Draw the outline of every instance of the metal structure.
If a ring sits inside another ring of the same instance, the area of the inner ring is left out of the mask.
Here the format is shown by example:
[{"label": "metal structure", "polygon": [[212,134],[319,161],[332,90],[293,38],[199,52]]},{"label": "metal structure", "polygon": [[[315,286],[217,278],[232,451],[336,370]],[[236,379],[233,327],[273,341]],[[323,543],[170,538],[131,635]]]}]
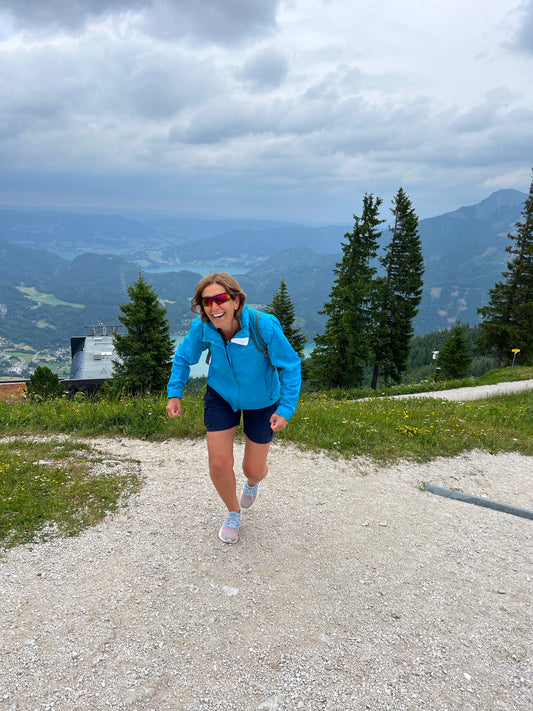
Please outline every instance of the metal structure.
[{"label": "metal structure", "polygon": [[71,356],[72,360],[69,378],[62,381],[65,386],[71,393],[80,391],[85,392],[95,392],[107,379],[112,377],[113,361],[116,357],[114,349],[112,334],[116,332],[120,327],[119,325],[105,325],[101,323],[95,325],[86,325],[89,335],[71,338]]}]

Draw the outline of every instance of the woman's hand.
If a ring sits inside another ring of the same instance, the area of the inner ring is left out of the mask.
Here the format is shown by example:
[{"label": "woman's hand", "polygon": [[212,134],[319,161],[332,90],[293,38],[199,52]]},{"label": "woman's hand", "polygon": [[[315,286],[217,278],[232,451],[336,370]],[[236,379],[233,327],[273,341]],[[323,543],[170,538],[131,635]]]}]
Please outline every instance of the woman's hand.
[{"label": "woman's hand", "polygon": [[288,423],[286,419],[275,412],[271,417],[270,420],[271,429],[274,431],[279,431],[285,429]]},{"label": "woman's hand", "polygon": [[174,397],[169,399],[166,408],[169,417],[172,418],[182,415],[182,409],[181,398]]}]

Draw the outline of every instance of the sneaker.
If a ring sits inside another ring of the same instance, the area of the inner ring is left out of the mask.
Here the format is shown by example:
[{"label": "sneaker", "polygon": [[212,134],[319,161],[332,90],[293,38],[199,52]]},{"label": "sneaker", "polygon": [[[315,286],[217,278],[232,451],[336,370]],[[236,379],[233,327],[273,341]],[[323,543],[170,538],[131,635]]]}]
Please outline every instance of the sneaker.
[{"label": "sneaker", "polygon": [[228,511],[225,521],[219,532],[219,538],[226,543],[236,543],[238,539],[238,533],[241,516],[241,512]]},{"label": "sneaker", "polygon": [[250,508],[256,499],[258,492],[258,484],[250,487],[246,481],[244,486],[240,501],[241,508]]}]

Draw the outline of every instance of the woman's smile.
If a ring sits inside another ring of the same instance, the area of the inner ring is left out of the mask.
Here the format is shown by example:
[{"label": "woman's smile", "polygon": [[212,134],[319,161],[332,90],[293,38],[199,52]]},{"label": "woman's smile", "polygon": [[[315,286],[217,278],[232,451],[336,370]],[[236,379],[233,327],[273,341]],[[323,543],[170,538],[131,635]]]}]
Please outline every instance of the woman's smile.
[{"label": "woman's smile", "polygon": [[[235,316],[235,312],[239,306],[239,298],[233,298],[222,303],[217,303],[213,301],[210,306],[204,306],[205,312],[211,322],[219,329],[223,332],[226,338],[231,338],[240,328],[240,324],[238,320]],[[203,298],[216,296],[225,293],[224,287],[216,282],[207,286],[202,293]]]}]

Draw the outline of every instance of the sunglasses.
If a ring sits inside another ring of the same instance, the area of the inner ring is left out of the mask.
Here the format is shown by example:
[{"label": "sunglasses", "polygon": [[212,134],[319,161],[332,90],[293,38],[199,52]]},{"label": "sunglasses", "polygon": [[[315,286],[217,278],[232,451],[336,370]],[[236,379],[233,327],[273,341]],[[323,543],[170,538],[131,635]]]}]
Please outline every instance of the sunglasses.
[{"label": "sunglasses", "polygon": [[217,295],[204,297],[201,298],[201,303],[203,307],[212,307],[213,303],[220,305],[227,302],[232,298],[230,294],[222,293]]}]

